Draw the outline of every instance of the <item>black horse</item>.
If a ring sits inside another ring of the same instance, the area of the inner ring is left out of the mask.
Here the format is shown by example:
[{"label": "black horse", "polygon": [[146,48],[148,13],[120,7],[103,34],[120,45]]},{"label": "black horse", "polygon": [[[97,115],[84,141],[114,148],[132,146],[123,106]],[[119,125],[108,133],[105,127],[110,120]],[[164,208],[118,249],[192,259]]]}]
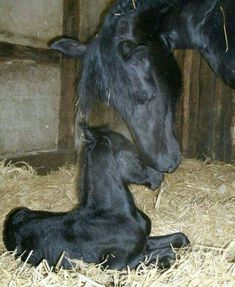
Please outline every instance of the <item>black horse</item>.
[{"label": "black horse", "polygon": [[64,38],[54,43],[51,47],[73,58],[83,58],[83,67],[79,93],[82,112],[86,112],[97,98],[113,106],[119,113],[126,123],[141,154],[143,160],[146,164],[163,172],[171,172],[180,164],[180,150],[174,135],[174,125],[173,114],[175,101],[180,93],[181,83],[180,72],[170,50],[191,48],[198,49],[207,60],[213,69],[226,83],[235,89],[235,1],[231,0],[131,0],[118,0],[105,19],[104,24],[100,32],[91,42],[86,45],[74,40]]},{"label": "black horse", "polygon": [[[162,175],[153,169],[144,167],[137,155],[132,144],[122,135],[110,131],[106,128],[89,128],[85,126],[84,131],[85,144],[81,156],[81,171],[79,185],[81,201],[79,208],[67,213],[56,213],[30,210],[26,208],[18,208],[10,214],[5,223],[4,234],[4,241],[8,251],[17,248],[17,253],[23,259],[36,266],[42,259],[46,259],[51,266],[55,265],[63,252],[67,255],[60,262],[66,268],[71,268],[71,263],[65,258],[67,256],[73,259],[82,259],[86,262],[99,263],[108,268],[115,269],[135,268],[146,259],[148,264],[157,262],[159,267],[170,267],[170,261],[175,259],[175,254],[171,247],[177,248],[186,246],[190,243],[188,239],[182,232],[164,236],[150,237],[151,225],[150,218],[136,207],[130,191],[127,185],[131,183],[144,184],[154,189],[159,185],[162,179]],[[30,257],[31,250],[33,251]]]},{"label": "black horse", "polygon": [[[155,10],[146,8],[139,11],[132,10],[122,15],[114,15],[115,9],[111,11],[105,19],[102,29],[98,35],[88,44],[83,44],[73,39],[63,38],[53,43],[50,48],[56,49],[71,57],[83,59],[83,65],[79,92],[81,112],[86,115],[94,102],[98,99],[114,107],[124,120],[129,129],[134,141],[140,152],[144,164],[162,172],[172,172],[181,162],[180,148],[174,134],[173,116],[176,100],[179,96],[181,89],[181,76],[180,71],[172,53],[160,38],[153,37],[152,25],[156,25],[156,17],[160,23],[165,12],[164,8],[155,7]],[[155,18],[149,17],[152,12]]]},{"label": "black horse", "polygon": [[[156,25],[153,25],[153,36],[161,37],[169,49],[197,49],[208,62],[216,74],[226,83],[233,88],[235,88],[235,14],[235,0],[144,0],[135,0],[133,6],[133,1],[127,0],[118,0],[114,8],[114,14],[124,14],[133,9],[142,10],[148,7],[157,7],[159,11],[164,8],[164,16],[159,26],[159,20],[155,16]],[[151,17],[155,17],[151,12]],[[150,20],[146,18],[147,23]]]}]

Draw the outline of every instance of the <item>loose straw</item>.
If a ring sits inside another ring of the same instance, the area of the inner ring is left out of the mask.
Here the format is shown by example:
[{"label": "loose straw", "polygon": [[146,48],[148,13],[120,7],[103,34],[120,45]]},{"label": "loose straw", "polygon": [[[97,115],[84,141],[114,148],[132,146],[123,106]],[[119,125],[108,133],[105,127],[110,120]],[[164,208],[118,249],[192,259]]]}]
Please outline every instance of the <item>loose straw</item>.
[{"label": "loose straw", "polygon": [[132,0],[132,2],[134,9],[136,9],[136,5],[135,0]]},{"label": "loose straw", "polygon": [[228,40],[226,26],[226,18],[223,7],[221,6],[220,5],[220,9],[222,13],[223,17],[223,26],[225,41],[226,45],[226,49],[225,52],[227,52],[229,48],[228,44]]}]

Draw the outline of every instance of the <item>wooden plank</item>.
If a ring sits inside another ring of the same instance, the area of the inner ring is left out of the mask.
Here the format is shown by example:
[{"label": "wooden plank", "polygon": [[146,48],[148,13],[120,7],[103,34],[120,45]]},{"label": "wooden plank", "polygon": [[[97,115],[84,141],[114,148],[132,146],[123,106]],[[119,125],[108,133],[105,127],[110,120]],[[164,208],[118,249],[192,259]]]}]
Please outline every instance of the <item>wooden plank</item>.
[{"label": "wooden plank", "polygon": [[16,166],[23,166],[25,162],[26,163],[33,167],[36,170],[37,174],[45,175],[51,171],[56,170],[60,167],[64,165],[75,164],[76,162],[76,152],[73,150],[58,150],[60,151],[50,152],[39,152],[35,154],[29,154],[20,156],[16,156],[8,157],[3,163],[7,164],[10,162],[16,164]]},{"label": "wooden plank", "polygon": [[[78,66],[77,61],[63,57],[61,61],[61,89],[59,113],[59,123],[58,140],[58,144],[59,148],[74,149],[74,134],[75,110],[75,106],[77,95],[78,71]],[[63,5],[63,34],[72,37],[77,38],[78,34],[79,26],[79,5],[78,1],[74,0],[64,0]]]},{"label": "wooden plank", "polygon": [[4,42],[0,42],[0,61],[11,61],[15,59],[26,60],[32,60],[41,63],[46,63],[59,64],[60,62],[60,55],[55,51],[47,49],[39,48],[35,48],[27,46],[13,44]]},{"label": "wooden plank", "polygon": [[215,125],[213,131],[214,140],[213,145],[213,150],[214,160],[217,160],[226,162],[230,162],[232,159],[232,140],[230,130],[232,123],[232,89],[225,85],[221,80],[217,80],[216,84],[215,105],[216,105],[214,110],[215,112],[215,119],[214,117]]},{"label": "wooden plank", "polygon": [[184,156],[191,157],[195,157],[197,151],[196,147],[197,137],[197,125],[199,94],[199,77],[200,59],[199,54],[192,50],[189,50],[184,53],[186,53],[184,65],[183,76],[183,81],[184,85],[183,90],[183,120],[182,143],[182,152]]},{"label": "wooden plank", "polygon": [[79,4],[79,39],[84,42],[86,42],[91,35],[90,34],[90,26],[89,9],[89,1],[79,0],[78,0]]},{"label": "wooden plank", "polygon": [[213,146],[213,131],[215,123],[214,120],[215,98],[215,90],[216,78],[214,74],[206,61],[201,57],[201,63],[199,76],[200,88],[199,108],[198,117],[198,126],[197,149],[197,157],[203,159],[210,158],[214,158],[212,146]]},{"label": "wooden plank", "polygon": [[230,162],[232,159],[232,142],[231,131],[233,110],[232,109],[232,89],[227,86],[219,79],[217,79],[207,62],[203,59],[201,59],[200,76],[200,88],[199,111],[198,127],[197,150],[197,157],[203,159],[208,158],[221,161]]}]

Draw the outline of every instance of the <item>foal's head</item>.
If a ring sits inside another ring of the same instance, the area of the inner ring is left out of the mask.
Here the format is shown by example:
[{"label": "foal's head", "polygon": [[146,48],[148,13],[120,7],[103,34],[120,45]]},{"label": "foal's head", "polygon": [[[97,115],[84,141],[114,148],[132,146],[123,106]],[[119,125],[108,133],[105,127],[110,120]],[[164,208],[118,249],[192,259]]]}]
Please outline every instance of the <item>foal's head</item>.
[{"label": "foal's head", "polygon": [[180,72],[173,56],[161,40],[153,36],[158,28],[157,16],[160,23],[165,11],[158,8],[154,9],[143,9],[137,12],[131,11],[123,15],[115,15],[113,11],[107,16],[101,31],[89,44],[83,44],[76,40],[64,38],[55,42],[51,47],[73,58],[83,58],[83,67],[79,86],[80,107],[83,114],[87,115],[92,105],[97,99],[113,106],[123,118],[128,127],[139,150],[145,164],[162,172],[174,170],[180,164],[180,155],[179,146],[174,135],[173,112],[176,98],[180,92],[181,84]]},{"label": "foal's head", "polygon": [[137,153],[133,144],[121,134],[111,131],[107,126],[97,127],[89,127],[85,124],[82,124],[84,137],[84,145],[80,155],[81,172],[80,177],[80,187],[82,190],[91,188],[88,186],[95,184],[97,189],[101,181],[102,183],[105,178],[105,185],[108,181],[109,188],[113,188],[116,185],[124,184],[125,185],[132,183],[143,184],[154,190],[158,187],[163,179],[162,174],[149,167],[145,167],[141,161]]}]

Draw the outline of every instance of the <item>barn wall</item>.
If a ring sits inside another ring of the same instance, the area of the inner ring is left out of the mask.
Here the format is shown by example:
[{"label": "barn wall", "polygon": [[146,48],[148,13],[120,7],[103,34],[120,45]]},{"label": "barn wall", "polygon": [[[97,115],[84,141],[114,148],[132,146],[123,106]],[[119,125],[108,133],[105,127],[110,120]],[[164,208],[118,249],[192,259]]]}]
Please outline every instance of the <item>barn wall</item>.
[{"label": "barn wall", "polygon": [[40,151],[57,151],[58,143],[59,111],[61,84],[59,56],[54,57],[49,50],[43,49],[47,47],[47,42],[52,38],[62,34],[63,6],[63,0],[51,0],[49,6],[47,0],[23,0],[19,1],[13,0],[1,0],[0,5],[0,115],[0,158],[11,157],[15,157]]},{"label": "barn wall", "polygon": [[234,91],[217,78],[206,61],[200,56],[199,52],[191,50],[185,51],[176,51],[175,54],[178,62],[181,68],[183,79],[183,94],[178,103],[176,125],[176,131],[182,147],[183,154],[188,157],[194,157],[224,161],[229,162],[233,159],[235,150],[234,141]]},{"label": "barn wall", "polygon": [[57,145],[58,113],[58,104],[60,88],[59,82],[60,80],[60,71],[58,66],[50,66],[43,64],[37,64],[32,61],[13,60],[5,62],[0,64],[0,84],[1,88],[0,95],[1,110],[0,117],[0,154],[17,154],[40,150],[51,150],[56,149]]},{"label": "barn wall", "polygon": [[80,9],[79,16],[79,36],[82,41],[86,41],[89,38],[94,35],[100,23],[101,23],[106,11],[110,5],[112,5],[113,0],[90,0],[88,1],[78,0]]},{"label": "barn wall", "polygon": [[52,38],[58,35],[61,35],[62,29],[63,0],[24,0],[0,0],[0,40],[17,44],[39,47],[47,47],[47,42]]}]

